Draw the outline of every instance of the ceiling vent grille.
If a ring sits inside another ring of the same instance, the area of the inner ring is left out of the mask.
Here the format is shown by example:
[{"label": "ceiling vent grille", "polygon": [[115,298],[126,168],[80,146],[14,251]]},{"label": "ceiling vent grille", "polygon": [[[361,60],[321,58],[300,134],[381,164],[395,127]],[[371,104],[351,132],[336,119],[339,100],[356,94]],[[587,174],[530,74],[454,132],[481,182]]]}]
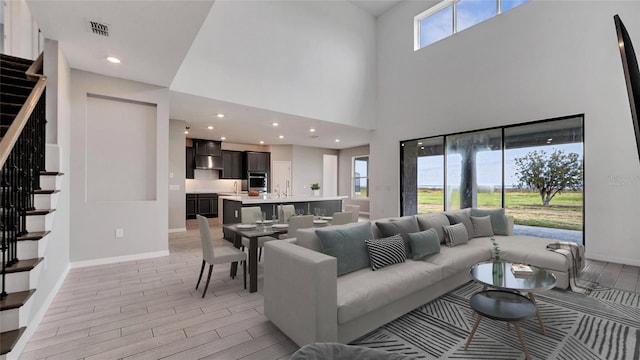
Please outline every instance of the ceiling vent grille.
[{"label": "ceiling vent grille", "polygon": [[109,37],[109,26],[108,24],[93,20],[88,20],[88,23],[90,31],[94,34],[101,36]]}]

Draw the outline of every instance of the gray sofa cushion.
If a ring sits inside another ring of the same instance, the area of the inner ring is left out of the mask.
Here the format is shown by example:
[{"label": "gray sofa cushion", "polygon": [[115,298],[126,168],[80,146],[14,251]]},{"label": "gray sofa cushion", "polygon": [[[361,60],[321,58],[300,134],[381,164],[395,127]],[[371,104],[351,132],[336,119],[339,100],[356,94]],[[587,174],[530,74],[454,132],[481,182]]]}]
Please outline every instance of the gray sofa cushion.
[{"label": "gray sofa cushion", "polygon": [[447,216],[443,213],[434,213],[430,214],[422,215],[417,215],[416,217],[421,231],[427,230],[433,228],[437,232],[440,243],[445,243],[445,235],[443,227],[446,226],[451,225]]},{"label": "gray sofa cushion", "polygon": [[348,228],[328,228],[315,230],[316,235],[319,237],[322,248],[322,252],[337,258],[337,274],[338,276],[361,269],[370,267],[369,258],[365,240],[373,239],[370,223],[364,222],[361,224]]},{"label": "gray sofa cushion", "polygon": [[446,244],[451,247],[467,243],[469,238],[466,228],[463,223],[457,223],[457,224],[446,226],[444,228],[446,236]]},{"label": "gray sofa cushion", "polygon": [[412,256],[413,260],[417,260],[422,258],[428,255],[438,253],[440,250],[440,243],[437,232],[434,228],[432,228],[427,230],[415,233],[412,233],[408,235],[410,239],[412,251]]},{"label": "gray sofa cushion", "polygon": [[400,218],[394,218],[384,222],[375,222],[381,234],[381,237],[389,237],[397,234],[401,235],[405,244],[405,251],[408,257],[412,257],[408,234],[421,231],[415,217],[415,216],[407,216]]},{"label": "gray sofa cushion", "polygon": [[407,260],[406,262],[389,266],[374,272],[369,269],[363,269],[338,277],[337,282],[338,323],[343,324],[391,303],[400,300],[413,293],[434,284],[442,279],[442,268],[436,265],[422,261]]},{"label": "gray sofa cushion", "polygon": [[465,227],[467,232],[468,238],[469,239],[473,238],[474,231],[472,222],[471,221],[470,216],[464,213],[461,212],[459,213],[446,214],[447,217],[452,225],[457,224],[463,224]]},{"label": "gray sofa cushion", "polygon": [[472,237],[489,237],[494,236],[491,220],[490,216],[479,217],[471,216],[471,221],[473,225],[474,232]]},{"label": "gray sofa cushion", "polygon": [[439,253],[427,256],[422,260],[442,267],[443,273],[443,278],[447,278],[463,272],[468,272],[471,266],[480,262],[487,261],[491,255],[491,241],[487,238],[475,238],[468,241],[468,243],[454,247],[442,247]]},{"label": "gray sofa cushion", "polygon": [[500,254],[501,260],[511,262],[530,264],[550,270],[554,270],[563,272],[567,272],[569,265],[567,258],[561,254],[546,249],[546,244],[557,242],[557,240],[527,236],[516,235],[512,236],[496,236],[495,238],[500,247]]},{"label": "gray sofa cushion", "polygon": [[495,235],[509,235],[508,230],[507,221],[505,215],[505,210],[502,208],[498,209],[490,209],[492,210],[484,209],[471,209],[471,216],[480,217],[486,216],[490,216],[492,225],[493,231]]}]

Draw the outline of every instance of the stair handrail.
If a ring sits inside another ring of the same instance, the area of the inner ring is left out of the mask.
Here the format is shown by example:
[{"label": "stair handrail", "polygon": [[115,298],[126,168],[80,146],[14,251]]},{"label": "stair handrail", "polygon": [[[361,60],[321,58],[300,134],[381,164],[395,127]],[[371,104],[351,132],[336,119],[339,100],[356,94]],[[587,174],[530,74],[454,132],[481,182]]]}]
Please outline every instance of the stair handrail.
[{"label": "stair handrail", "polygon": [[24,105],[20,110],[0,142],[0,168],[2,168],[10,154],[27,122],[36,106],[46,86],[47,76],[37,73],[42,70],[43,64],[43,54],[42,52],[25,73],[30,79],[37,79],[37,82],[27,99]]}]

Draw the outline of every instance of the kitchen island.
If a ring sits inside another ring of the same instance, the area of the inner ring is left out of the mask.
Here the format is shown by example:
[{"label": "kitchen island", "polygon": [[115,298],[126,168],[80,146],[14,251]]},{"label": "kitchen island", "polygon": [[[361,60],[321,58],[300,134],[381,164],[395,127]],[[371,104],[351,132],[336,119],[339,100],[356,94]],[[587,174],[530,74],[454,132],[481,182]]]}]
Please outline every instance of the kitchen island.
[{"label": "kitchen island", "polygon": [[[294,205],[297,211],[301,210],[306,214],[313,214],[315,208],[324,209],[326,214],[330,216],[335,212],[342,212],[342,202],[347,196],[320,197],[308,195],[277,196],[273,194],[265,194],[258,196],[250,196],[244,194],[240,195],[233,195],[219,196],[219,201],[222,212],[222,224],[227,225],[241,222],[241,207],[259,206],[266,215],[267,219],[272,219],[277,212],[277,206],[289,204]],[[224,237],[229,240],[233,240],[233,234],[225,232]]]}]

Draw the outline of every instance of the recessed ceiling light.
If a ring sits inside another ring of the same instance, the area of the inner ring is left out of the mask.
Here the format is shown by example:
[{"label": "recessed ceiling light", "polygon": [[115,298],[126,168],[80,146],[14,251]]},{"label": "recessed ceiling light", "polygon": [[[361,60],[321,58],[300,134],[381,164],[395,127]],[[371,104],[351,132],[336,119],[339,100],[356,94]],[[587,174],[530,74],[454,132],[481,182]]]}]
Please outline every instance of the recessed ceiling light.
[{"label": "recessed ceiling light", "polygon": [[108,61],[112,63],[117,64],[121,63],[121,60],[119,58],[115,57],[107,57],[107,61]]},{"label": "recessed ceiling light", "polygon": [[189,134],[189,130],[190,128],[191,127],[187,126],[185,128],[185,134]]},{"label": "recessed ceiling light", "polygon": [[216,115],[218,116],[216,117],[220,118],[224,118],[225,115],[221,113],[220,113]]},{"label": "recessed ceiling light", "polygon": [[340,139],[335,139],[335,142],[340,142]]},{"label": "recessed ceiling light", "polygon": [[223,136],[219,139],[223,140],[226,140],[226,137]]},{"label": "recessed ceiling light", "polygon": [[184,133],[186,134],[189,134],[189,131],[187,130],[186,129]]},{"label": "recessed ceiling light", "polygon": [[264,141],[260,140],[262,141],[259,141],[260,144],[264,144]]},{"label": "recessed ceiling light", "polygon": [[422,145],[423,143],[422,142],[418,142],[418,145]]},{"label": "recessed ceiling light", "polygon": [[316,130],[315,128],[312,128],[308,131],[313,132],[317,131]]},{"label": "recessed ceiling light", "polygon": [[213,130],[215,128],[212,126],[208,126],[209,131],[210,130]]},{"label": "recessed ceiling light", "polygon": [[284,135],[279,135],[279,139],[283,139],[284,137]]},{"label": "recessed ceiling light", "polygon": [[272,125],[272,126],[277,127],[279,124],[277,122],[273,122]]}]

